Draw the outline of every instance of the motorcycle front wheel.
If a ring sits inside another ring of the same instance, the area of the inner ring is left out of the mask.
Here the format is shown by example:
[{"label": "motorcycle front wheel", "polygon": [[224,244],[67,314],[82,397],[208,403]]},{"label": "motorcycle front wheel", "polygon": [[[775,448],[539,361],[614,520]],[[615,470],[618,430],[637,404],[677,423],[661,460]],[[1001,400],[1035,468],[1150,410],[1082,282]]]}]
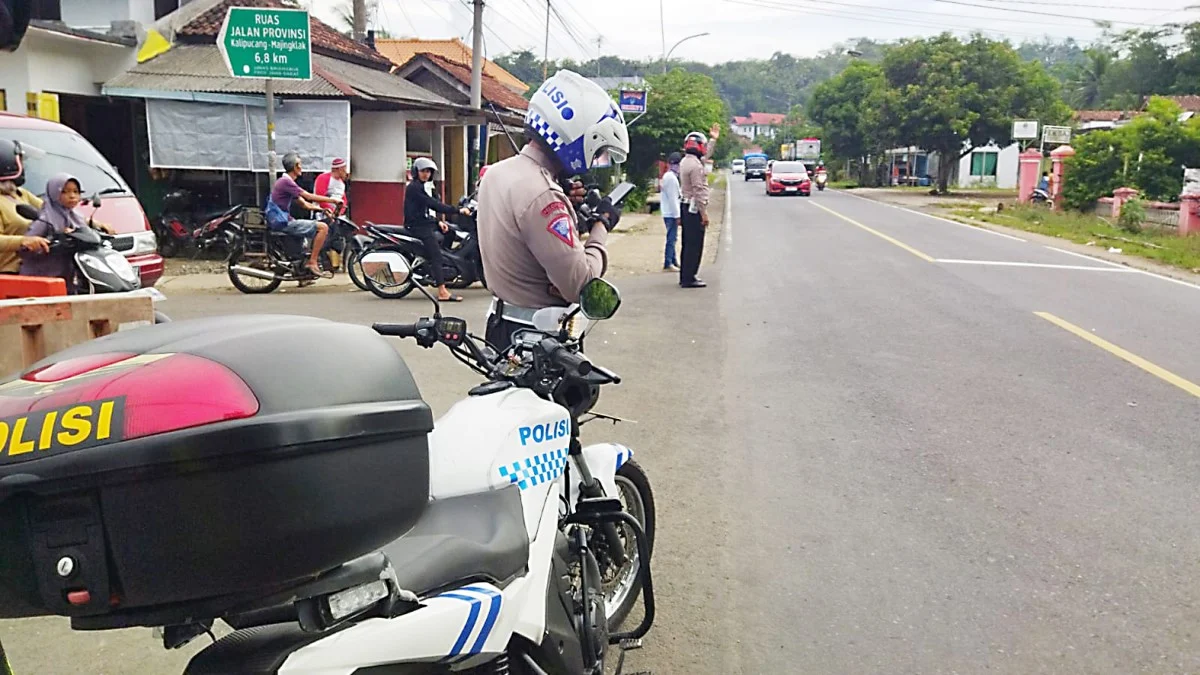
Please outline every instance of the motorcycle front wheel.
[{"label": "motorcycle front wheel", "polygon": [[353,249],[348,252],[344,263],[350,278],[356,287],[364,291],[371,291],[366,279],[366,275],[362,268],[361,262],[362,250]]},{"label": "motorcycle front wheel", "polygon": [[[400,251],[394,251],[406,257],[412,271],[403,282],[396,282],[387,270],[382,269],[372,275],[364,275],[364,279],[370,292],[382,299],[402,299],[413,291],[416,281],[414,277],[418,268],[424,264],[423,259],[419,258],[413,260]],[[366,255],[376,249],[369,249],[361,254]],[[377,249],[381,250],[393,250],[391,249]]]},{"label": "motorcycle front wheel", "polygon": [[[630,613],[641,594],[641,566],[650,564],[649,560],[640,560],[635,537],[626,526],[620,526],[619,534],[624,544],[626,563],[618,569],[612,569],[611,561],[602,571],[606,614],[610,631],[617,631]],[[640,522],[647,536],[650,552],[653,552],[656,517],[654,497],[649,481],[644,471],[634,460],[625,462],[617,472],[615,480],[624,510]]]}]

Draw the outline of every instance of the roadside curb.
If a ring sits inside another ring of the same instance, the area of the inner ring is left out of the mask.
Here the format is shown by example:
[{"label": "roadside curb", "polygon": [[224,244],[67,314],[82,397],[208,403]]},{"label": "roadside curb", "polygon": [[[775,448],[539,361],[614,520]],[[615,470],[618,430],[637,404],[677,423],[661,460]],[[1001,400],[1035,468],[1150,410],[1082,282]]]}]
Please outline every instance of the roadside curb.
[{"label": "roadside curb", "polygon": [[[222,291],[237,292],[229,280],[227,275],[223,273],[200,273],[194,274],[163,276],[156,282],[155,286],[158,290],[166,292],[175,291],[184,292],[207,291]],[[318,280],[318,283],[302,290],[308,292],[314,290],[340,288],[353,286],[349,276],[344,274],[340,274],[331,279]],[[301,289],[288,287],[280,290],[299,290]]]}]

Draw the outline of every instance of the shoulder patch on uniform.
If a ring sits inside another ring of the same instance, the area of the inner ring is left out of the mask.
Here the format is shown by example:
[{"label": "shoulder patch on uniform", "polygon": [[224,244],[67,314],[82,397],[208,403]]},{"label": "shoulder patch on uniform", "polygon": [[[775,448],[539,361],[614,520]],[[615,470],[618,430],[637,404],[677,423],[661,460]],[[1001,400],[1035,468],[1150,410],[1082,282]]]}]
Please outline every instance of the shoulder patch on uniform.
[{"label": "shoulder patch on uniform", "polygon": [[545,216],[549,216],[553,213],[558,212],[568,213],[568,206],[564,203],[559,201],[555,201],[545,206],[541,211],[541,215]]},{"label": "shoulder patch on uniform", "polygon": [[573,247],[575,242],[574,237],[574,229],[568,217],[564,215],[551,222],[547,227],[547,231],[560,240],[569,246]]}]

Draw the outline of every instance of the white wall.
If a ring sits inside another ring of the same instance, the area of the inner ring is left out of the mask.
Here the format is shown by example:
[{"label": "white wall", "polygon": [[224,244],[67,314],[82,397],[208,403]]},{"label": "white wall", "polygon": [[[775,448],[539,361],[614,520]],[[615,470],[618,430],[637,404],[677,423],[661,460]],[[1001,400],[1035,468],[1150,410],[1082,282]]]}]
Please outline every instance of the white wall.
[{"label": "white wall", "polygon": [[136,48],[96,42],[32,28],[16,53],[0,58],[0,89],[6,90],[9,112],[26,112],[25,95],[30,91],[99,96],[101,84],[136,64]]},{"label": "white wall", "polygon": [[[971,176],[971,168],[973,155],[984,150],[982,148],[969,153],[960,159],[958,163],[958,187],[971,187],[985,185],[1008,189],[1013,189],[1017,187],[1017,177],[1019,158],[1019,144],[1013,143],[1006,147],[998,149],[997,170],[995,178],[987,177]],[[990,144],[987,148],[994,151],[997,147]]]},{"label": "white wall", "polygon": [[153,20],[153,0],[84,0],[61,0],[61,15],[64,22],[69,26],[77,28],[102,29],[106,31],[112,21],[135,19],[131,15],[131,5],[141,4],[150,6],[150,19]]},{"label": "white wall", "polygon": [[406,159],[406,116],[401,112],[357,111],[351,116],[351,154],[350,161],[355,180],[378,182],[405,182]]}]

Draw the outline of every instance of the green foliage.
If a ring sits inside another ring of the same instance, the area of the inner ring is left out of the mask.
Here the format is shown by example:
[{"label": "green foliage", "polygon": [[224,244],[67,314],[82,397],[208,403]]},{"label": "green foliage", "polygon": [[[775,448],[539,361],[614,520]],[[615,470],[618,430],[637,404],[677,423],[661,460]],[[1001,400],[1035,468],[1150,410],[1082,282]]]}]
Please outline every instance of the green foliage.
[{"label": "green foliage", "polygon": [[1130,232],[1137,233],[1141,232],[1142,226],[1146,219],[1146,213],[1143,200],[1139,198],[1135,198],[1128,201],[1123,204],[1118,218],[1118,225],[1120,228]]},{"label": "green foliage", "polygon": [[624,167],[633,183],[640,185],[653,176],[656,161],[681,148],[685,136],[691,131],[701,131],[707,135],[712,124],[722,122],[727,116],[727,111],[711,79],[707,76],[677,69],[665,75],[655,75],[648,78],[649,88],[646,114],[630,127],[630,155]]},{"label": "green foliage", "polygon": [[744,145],[744,139],[734,134],[727,123],[723,123],[721,133],[713,153],[713,160],[719,164],[724,164],[731,160],[742,156]]},{"label": "green foliage", "polygon": [[882,118],[886,84],[882,70],[877,64],[856,60],[836,77],[820,85],[814,90],[808,109],[813,122],[821,127],[822,151],[832,157],[857,160],[883,150],[890,141],[891,131]]},{"label": "green foliage", "polygon": [[1113,130],[1090,132],[1079,137],[1072,143],[1077,155],[1070,160],[1068,177],[1064,189],[1064,198],[1069,207],[1084,208],[1100,197],[1110,195],[1118,187],[1127,186],[1139,189],[1148,199],[1160,201],[1176,201],[1183,188],[1182,167],[1195,165],[1200,157],[1200,121],[1194,118],[1182,124],[1177,121],[1181,109],[1167,98],[1155,97],[1148,102],[1146,113],[1135,118],[1128,124]]}]

